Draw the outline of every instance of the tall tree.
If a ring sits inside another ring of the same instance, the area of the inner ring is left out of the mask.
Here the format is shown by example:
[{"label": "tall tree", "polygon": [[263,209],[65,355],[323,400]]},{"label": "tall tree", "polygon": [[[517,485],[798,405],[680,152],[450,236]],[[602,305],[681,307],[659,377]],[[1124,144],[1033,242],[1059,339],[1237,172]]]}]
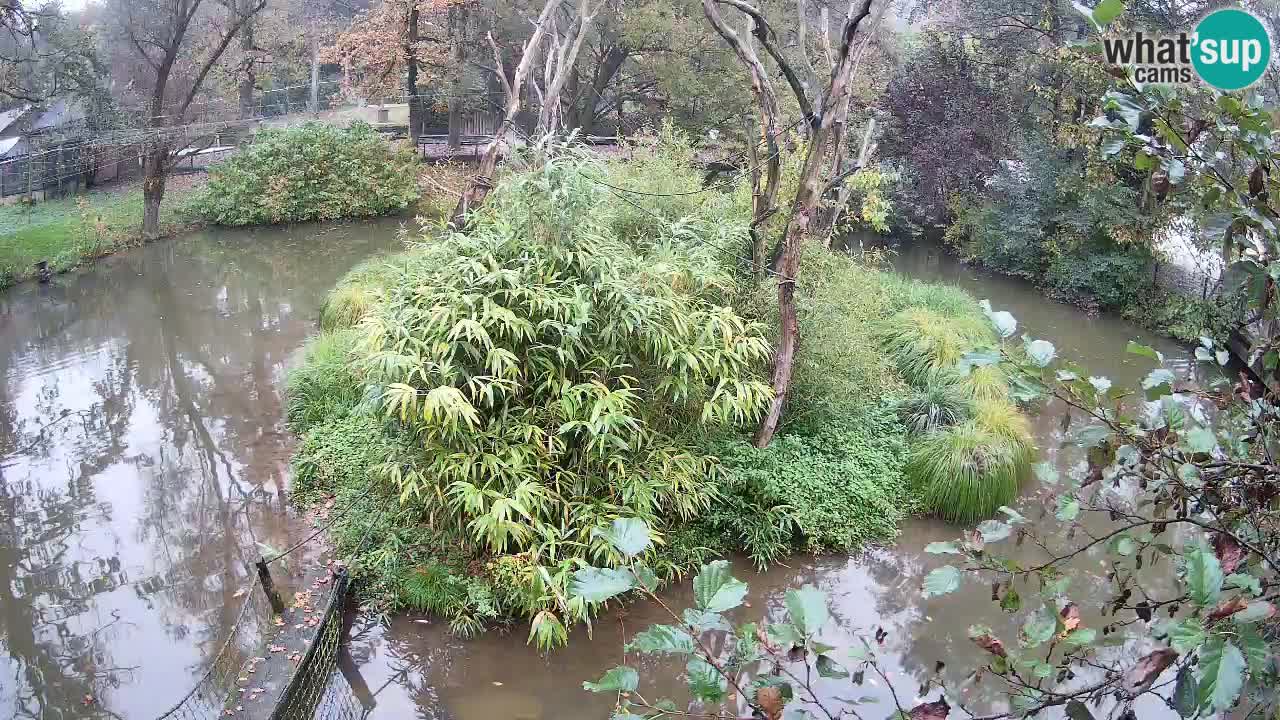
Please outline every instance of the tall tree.
[{"label": "tall tree", "polygon": [[[734,30],[720,13],[719,6],[731,7],[748,17],[753,39],[761,45],[787,83],[809,127],[809,137],[789,215],[780,237],[774,271],[777,276],[780,331],[772,378],[774,398],[756,434],[755,443],[759,448],[769,445],[780,423],[790,386],[799,333],[795,293],[802,245],[820,225],[819,206],[840,176],[845,148],[845,124],[852,95],[853,76],[871,33],[865,28],[874,26],[873,0],[851,0],[826,84],[811,97],[800,77],[781,50],[781,43],[761,10],[743,0],[702,0],[707,19],[752,74],[752,88],[758,102],[765,139],[776,141],[777,99],[772,87],[773,77],[746,38]],[[877,17],[887,8],[887,0],[875,4]],[[771,213],[773,208],[756,206],[757,220],[761,213]],[[775,162],[779,151],[773,150],[768,161]]]},{"label": "tall tree", "polygon": [[210,74],[234,40],[252,18],[266,6],[266,0],[220,0],[213,4],[200,0],[110,0],[120,36],[126,41],[133,60],[132,75],[140,91],[147,99],[145,125],[153,131],[147,139],[143,160],[143,193],[144,197],[143,238],[152,239],[159,235],[160,208],[169,174],[178,161],[177,150],[199,136],[199,128],[183,128],[190,118],[189,113]]}]

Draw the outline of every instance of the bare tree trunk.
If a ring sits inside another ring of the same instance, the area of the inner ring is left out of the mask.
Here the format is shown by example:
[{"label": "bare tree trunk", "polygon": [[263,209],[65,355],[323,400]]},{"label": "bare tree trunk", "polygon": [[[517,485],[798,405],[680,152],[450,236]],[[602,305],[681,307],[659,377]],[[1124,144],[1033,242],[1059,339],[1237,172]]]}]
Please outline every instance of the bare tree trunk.
[{"label": "bare tree trunk", "polygon": [[254,46],[254,34],[253,21],[245,22],[240,34],[240,47],[242,54],[242,73],[238,84],[239,106],[240,118],[252,118],[255,114],[254,92],[256,85],[256,68],[253,56]]},{"label": "bare tree trunk", "polygon": [[810,138],[791,212],[780,243],[777,269],[780,333],[771,382],[774,396],[754,439],[756,447],[766,447],[771,441],[781,421],[790,387],[799,335],[795,293],[800,257],[804,241],[814,229],[821,199],[826,187],[821,176],[830,174],[831,165],[825,155],[841,135],[837,128],[841,106],[849,103],[850,83],[859,53],[854,42],[859,25],[870,15],[872,0],[861,0],[861,8],[847,18],[841,36],[841,46],[828,84],[816,103],[811,103],[803,85],[777,46],[777,39],[761,12],[743,0],[702,0],[707,18],[751,72],[753,89],[764,116],[778,114],[769,77],[752,48],[727,26],[716,6],[721,4],[735,8],[753,20],[752,33],[776,63],[788,83],[805,118],[810,121]]},{"label": "bare tree trunk", "polygon": [[451,47],[453,80],[450,89],[449,108],[448,147],[452,150],[460,150],[464,107],[466,33],[469,12],[466,5],[451,5],[449,11],[449,21]]},{"label": "bare tree trunk", "polygon": [[418,74],[417,45],[419,38],[419,10],[416,2],[412,2],[409,7],[405,49],[407,70],[406,91],[408,98],[408,133],[410,142],[416,142],[417,136],[422,133],[423,117],[423,107],[418,96]]},{"label": "bare tree trunk", "polygon": [[319,93],[320,85],[320,44],[317,39],[312,49],[310,73],[310,86],[309,109],[312,114],[318,114],[320,110],[320,97]]},{"label": "bare tree trunk", "polygon": [[[519,114],[524,85],[530,75],[536,51],[549,27],[552,16],[563,0],[548,0],[529,39],[524,44],[520,60],[509,82],[503,73],[499,75],[504,88],[507,106],[502,124],[497,130],[494,138],[487,146],[480,160],[476,174],[463,192],[451,216],[450,225],[457,230],[464,229],[467,214],[479,207],[493,188],[500,147]],[[493,52],[497,69],[503,67],[501,53],[490,32],[487,38]]]},{"label": "bare tree trunk", "polygon": [[160,211],[167,180],[169,148],[161,143],[148,151],[144,158],[143,185],[144,211],[142,233],[144,240],[151,241],[160,237]]},{"label": "bare tree trunk", "polygon": [[553,50],[548,50],[547,69],[551,72],[545,90],[542,94],[542,105],[539,112],[538,131],[540,135],[555,134],[560,128],[562,120],[561,107],[561,97],[586,35],[587,27],[593,18],[588,0],[578,0],[577,17],[564,41],[553,45]]}]

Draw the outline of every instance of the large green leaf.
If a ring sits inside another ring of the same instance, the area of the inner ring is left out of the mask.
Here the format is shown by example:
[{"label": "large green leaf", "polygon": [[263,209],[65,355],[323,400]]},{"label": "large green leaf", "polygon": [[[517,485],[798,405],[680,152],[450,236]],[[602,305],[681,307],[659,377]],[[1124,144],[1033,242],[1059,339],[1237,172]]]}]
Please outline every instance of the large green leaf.
[{"label": "large green leaf", "polygon": [[984,543],[994,543],[1009,537],[1012,530],[1011,526],[1007,523],[995,520],[988,520],[981,523],[977,526],[977,530],[982,536]]},{"label": "large green leaf", "polygon": [[812,635],[817,633],[827,622],[829,618],[828,600],[826,594],[811,585],[806,585],[798,590],[790,589],[785,593],[785,602],[788,612],[790,621],[805,635]]},{"label": "large green leaf", "polygon": [[1020,635],[1020,642],[1027,647],[1035,647],[1042,644],[1052,638],[1057,628],[1057,620],[1055,616],[1042,609],[1028,617],[1024,623]]},{"label": "large green leaf", "polygon": [[690,654],[694,652],[696,648],[694,640],[684,629],[668,625],[653,625],[636,635],[626,647],[627,650],[633,652],[651,653]]},{"label": "large green leaf", "polygon": [[1184,551],[1184,581],[1192,600],[1202,607],[1215,603],[1219,597],[1224,579],[1219,560],[1208,546],[1202,542],[1188,546]]},{"label": "large green leaf", "polygon": [[606,672],[597,682],[583,682],[583,689],[594,692],[631,692],[637,690],[639,678],[638,673],[635,669],[625,666],[618,666]]},{"label": "large green leaf", "polygon": [[1175,377],[1171,370],[1164,368],[1155,368],[1141,381],[1148,400],[1156,400],[1163,396],[1172,394],[1172,387]]},{"label": "large green leaf", "polygon": [[946,565],[930,572],[923,581],[923,596],[926,598],[950,593],[959,588],[961,577],[960,570],[954,566]]},{"label": "large green leaf", "polygon": [[1199,619],[1194,617],[1188,617],[1170,625],[1167,630],[1170,644],[1177,651],[1184,654],[1193,650],[1201,645],[1206,637],[1203,625]]},{"label": "large green leaf", "polygon": [[738,607],[742,602],[748,591],[748,586],[731,575],[729,561],[719,560],[704,565],[693,581],[695,603],[699,609],[710,612],[722,612]]},{"label": "large green leaf", "polygon": [[590,567],[577,570],[573,575],[569,590],[571,596],[584,598],[590,603],[599,603],[632,589],[635,585],[634,577],[630,571],[625,569],[598,568]]},{"label": "large green leaf", "polygon": [[1052,362],[1056,355],[1056,347],[1051,343],[1044,340],[1032,340],[1026,342],[1024,347],[1029,359],[1037,366],[1042,368],[1047,366]]},{"label": "large green leaf", "polygon": [[632,558],[644,552],[651,543],[649,528],[645,522],[638,518],[617,518],[612,523],[609,529],[595,531],[627,558]]},{"label": "large green leaf", "polygon": [[1200,674],[1198,695],[1200,709],[1212,712],[1224,712],[1233,706],[1243,686],[1246,660],[1240,649],[1234,644],[1219,637],[1215,637],[1204,646],[1200,654]]},{"label": "large green leaf", "polygon": [[701,657],[696,657],[689,660],[686,666],[686,675],[689,688],[693,696],[701,702],[711,704],[718,704],[726,697],[728,685],[727,680],[711,665]]},{"label": "large green leaf", "polygon": [[1164,363],[1163,354],[1148,346],[1130,340],[1126,347],[1126,353],[1147,357],[1159,363]]}]

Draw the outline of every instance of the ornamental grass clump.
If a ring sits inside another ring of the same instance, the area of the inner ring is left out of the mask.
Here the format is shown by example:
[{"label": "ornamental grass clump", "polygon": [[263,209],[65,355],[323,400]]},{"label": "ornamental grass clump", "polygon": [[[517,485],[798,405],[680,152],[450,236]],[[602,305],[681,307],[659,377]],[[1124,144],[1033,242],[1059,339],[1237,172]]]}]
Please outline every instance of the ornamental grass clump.
[{"label": "ornamental grass clump", "polygon": [[1011,504],[1017,496],[1022,481],[1030,470],[1030,452],[1028,446],[1016,439],[985,426],[977,419],[932,434],[916,442],[906,463],[905,474],[928,511],[951,522],[968,523],[991,516],[1002,506]]},{"label": "ornamental grass clump", "polygon": [[967,352],[980,344],[988,342],[994,337],[989,324],[979,314],[947,315],[924,308],[914,307],[899,312],[884,323],[881,335],[881,345],[904,378],[913,385],[922,386],[938,381],[941,375],[952,370]]}]

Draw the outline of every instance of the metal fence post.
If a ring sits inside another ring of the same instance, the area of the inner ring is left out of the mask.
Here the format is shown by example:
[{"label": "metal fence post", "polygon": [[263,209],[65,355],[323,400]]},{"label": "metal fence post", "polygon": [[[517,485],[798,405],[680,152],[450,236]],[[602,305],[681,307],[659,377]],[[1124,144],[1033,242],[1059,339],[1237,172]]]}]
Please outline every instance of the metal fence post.
[{"label": "metal fence post", "polygon": [[260,583],[271,604],[274,613],[279,614],[283,614],[285,610],[285,606],[283,601],[275,587],[266,560],[261,557],[256,563],[257,572]]}]

